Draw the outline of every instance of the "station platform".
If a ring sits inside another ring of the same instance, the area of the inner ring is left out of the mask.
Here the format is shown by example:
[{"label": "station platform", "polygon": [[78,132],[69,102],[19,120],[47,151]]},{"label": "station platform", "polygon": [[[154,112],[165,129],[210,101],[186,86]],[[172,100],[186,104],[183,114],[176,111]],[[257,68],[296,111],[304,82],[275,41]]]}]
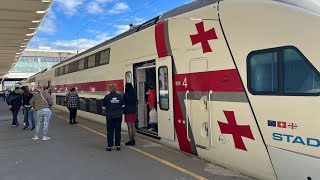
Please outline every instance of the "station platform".
[{"label": "station platform", "polygon": [[106,143],[106,136],[105,125],[100,124],[77,117],[78,125],[68,125],[68,113],[54,109],[53,115],[50,123],[48,135],[52,138],[48,141],[36,140],[31,140],[35,131],[23,130],[23,121],[22,112],[19,112],[18,120],[20,124],[18,127],[11,127],[12,119],[11,113],[5,102],[1,98],[0,103],[0,180],[54,180],[58,179],[71,180],[98,180],[113,179],[120,180],[124,179],[135,180],[147,179],[156,180],[176,180],[203,179],[226,180],[243,180],[252,179],[237,173],[199,159],[197,157],[170,149],[147,139],[140,135],[137,135],[136,146],[125,146],[123,142],[127,142],[127,136],[126,132],[122,132],[122,146],[120,151],[114,150],[108,153],[105,149]]}]

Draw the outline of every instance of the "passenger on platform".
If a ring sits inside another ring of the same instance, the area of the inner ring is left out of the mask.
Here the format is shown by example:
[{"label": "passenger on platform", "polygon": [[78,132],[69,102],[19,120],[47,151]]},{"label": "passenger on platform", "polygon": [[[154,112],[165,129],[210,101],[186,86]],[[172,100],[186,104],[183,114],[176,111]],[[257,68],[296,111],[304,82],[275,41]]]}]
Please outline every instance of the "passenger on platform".
[{"label": "passenger on platform", "polygon": [[31,111],[36,110],[37,112],[36,135],[31,139],[35,140],[39,140],[38,135],[39,134],[42,122],[43,120],[44,124],[43,131],[43,136],[42,140],[48,140],[51,138],[47,136],[49,125],[50,120],[52,113],[51,106],[52,108],[53,102],[51,95],[48,92],[48,88],[46,87],[44,87],[43,91],[40,91],[38,88],[38,93],[35,93],[31,100],[30,99]]},{"label": "passenger on platform", "polygon": [[69,124],[78,124],[78,122],[76,120],[78,105],[79,101],[83,101],[81,102],[86,103],[83,99],[80,99],[77,93],[75,88],[73,88],[67,93],[66,98],[66,104],[68,108],[70,113],[70,118],[69,116],[70,121]]},{"label": "passenger on platform", "polygon": [[110,94],[106,95],[104,99],[103,100],[103,109],[106,109],[106,114],[107,134],[107,145],[108,143],[106,150],[110,151],[114,144],[114,133],[115,135],[115,146],[117,146],[117,151],[120,151],[121,147],[120,148],[121,134],[122,113],[122,95],[118,94],[116,91],[116,85],[114,84],[110,84],[109,86]]},{"label": "passenger on platform", "polygon": [[27,130],[29,127],[29,119],[31,122],[32,126],[31,130],[34,130],[35,128],[34,112],[32,111],[31,110],[30,100],[32,99],[33,95],[29,90],[28,87],[24,86],[21,89],[23,90],[22,99],[22,103],[24,110],[24,119],[25,127],[22,129]]},{"label": "passenger on platform", "polygon": [[135,132],[136,130],[135,125],[137,118],[137,98],[135,94],[134,89],[131,83],[127,83],[125,86],[125,93],[123,96],[123,112],[125,116],[125,121],[127,124],[128,128],[129,140],[125,145],[135,145]]},{"label": "passenger on platform", "polygon": [[13,91],[8,95],[6,99],[9,106],[10,110],[12,113],[13,117],[12,126],[17,126],[19,125],[17,117],[19,112],[22,108],[22,103],[21,88],[16,86],[15,91]]}]

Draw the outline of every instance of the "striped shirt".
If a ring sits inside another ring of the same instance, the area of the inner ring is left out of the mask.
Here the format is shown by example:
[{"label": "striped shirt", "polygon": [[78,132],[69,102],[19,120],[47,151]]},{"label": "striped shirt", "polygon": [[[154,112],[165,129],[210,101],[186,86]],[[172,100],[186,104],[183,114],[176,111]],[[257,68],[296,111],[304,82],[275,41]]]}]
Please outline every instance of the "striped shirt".
[{"label": "striped shirt", "polygon": [[78,108],[79,98],[78,94],[75,94],[69,93],[66,95],[67,107],[72,108],[78,109],[76,108]]}]

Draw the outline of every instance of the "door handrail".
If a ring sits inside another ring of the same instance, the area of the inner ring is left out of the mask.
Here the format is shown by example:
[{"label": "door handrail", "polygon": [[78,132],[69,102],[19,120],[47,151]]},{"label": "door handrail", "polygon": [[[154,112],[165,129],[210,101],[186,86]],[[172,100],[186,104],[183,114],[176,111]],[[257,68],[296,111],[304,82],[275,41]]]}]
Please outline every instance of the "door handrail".
[{"label": "door handrail", "polygon": [[212,130],[212,109],[211,96],[213,93],[212,89],[211,91],[210,89],[209,96],[209,124],[210,138],[209,136],[210,140],[210,143],[208,149],[209,149],[213,146],[213,142],[212,133],[213,135]]},{"label": "door handrail", "polygon": [[191,140],[189,137],[189,120],[188,113],[190,108],[188,106],[189,102],[188,104],[188,98],[189,90],[187,90],[185,94],[185,98],[186,104],[185,102],[186,106],[186,112],[185,116],[186,120],[185,123],[186,121],[187,136],[188,141],[190,142]]}]

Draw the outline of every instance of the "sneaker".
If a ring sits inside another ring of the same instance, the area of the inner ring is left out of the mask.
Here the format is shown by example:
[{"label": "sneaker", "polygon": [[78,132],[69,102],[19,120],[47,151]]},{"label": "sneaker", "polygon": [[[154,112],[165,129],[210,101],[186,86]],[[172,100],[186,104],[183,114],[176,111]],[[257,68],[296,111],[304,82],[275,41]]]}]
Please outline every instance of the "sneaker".
[{"label": "sneaker", "polygon": [[30,128],[29,127],[26,127],[22,128],[22,130],[26,130]]},{"label": "sneaker", "polygon": [[19,126],[19,123],[18,123],[14,126]]},{"label": "sneaker", "polygon": [[34,140],[38,140],[39,138],[36,134],[32,139]]},{"label": "sneaker", "polygon": [[31,131],[35,129],[35,127],[33,127],[29,130]]},{"label": "sneaker", "polygon": [[119,146],[117,146],[116,150],[119,151],[121,150],[121,147]]},{"label": "sneaker", "polygon": [[111,147],[107,147],[106,150],[107,151],[111,151]]},{"label": "sneaker", "polygon": [[78,122],[74,121],[73,124],[78,124]]},{"label": "sneaker", "polygon": [[45,141],[50,139],[51,138],[47,136],[43,136],[42,140]]},{"label": "sneaker", "polygon": [[134,146],[135,144],[135,140],[133,140],[131,145]]}]

